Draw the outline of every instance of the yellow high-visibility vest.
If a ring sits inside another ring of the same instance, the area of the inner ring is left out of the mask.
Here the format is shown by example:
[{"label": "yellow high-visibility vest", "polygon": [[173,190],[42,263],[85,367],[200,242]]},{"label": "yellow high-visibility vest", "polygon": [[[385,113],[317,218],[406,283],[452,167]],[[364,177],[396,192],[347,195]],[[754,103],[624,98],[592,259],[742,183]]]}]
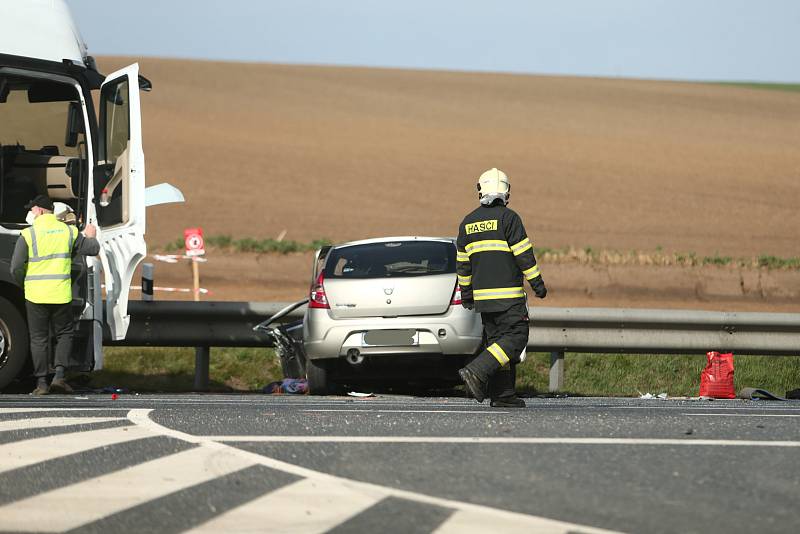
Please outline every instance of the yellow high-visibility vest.
[{"label": "yellow high-visibility vest", "polygon": [[78,232],[77,228],[62,223],[52,214],[42,214],[35,219],[31,227],[24,229],[21,233],[28,246],[28,261],[24,284],[25,299],[31,302],[42,304],[62,304],[72,302],[72,292],[70,276],[72,251]]}]

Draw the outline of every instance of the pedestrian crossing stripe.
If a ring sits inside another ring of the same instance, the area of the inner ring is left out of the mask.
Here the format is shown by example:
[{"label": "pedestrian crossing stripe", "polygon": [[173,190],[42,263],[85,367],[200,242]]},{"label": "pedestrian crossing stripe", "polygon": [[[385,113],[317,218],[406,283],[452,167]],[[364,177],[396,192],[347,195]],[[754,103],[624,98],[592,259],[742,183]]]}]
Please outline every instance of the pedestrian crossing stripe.
[{"label": "pedestrian crossing stripe", "polygon": [[107,447],[134,440],[152,437],[153,433],[133,425],[102,429],[68,433],[29,439],[7,443],[0,445],[0,473],[32,465],[54,459],[102,447]]},{"label": "pedestrian crossing stripe", "polygon": [[345,487],[336,483],[305,478],[242,505],[188,531],[192,534],[215,534],[221,532],[250,531],[256,532],[265,525],[264,510],[270,510],[268,523],[273,532],[288,532],[297,531],[298,518],[307,518],[303,523],[303,532],[325,532],[372,506],[382,499],[382,495],[377,495],[372,492],[360,491],[358,487]]},{"label": "pedestrian crossing stripe", "polygon": [[[185,528],[194,533],[230,531],[324,532],[378,509],[388,499],[400,499],[417,505],[442,508],[442,520],[434,530],[440,534],[496,531],[511,532],[566,532],[579,530],[588,533],[600,533],[608,531],[418,493],[339,477],[277,460],[200,436],[191,435],[161,426],[149,418],[150,409],[128,411],[127,419],[132,425],[79,432],[70,432],[0,444],[0,470],[11,476],[16,468],[21,477],[26,469],[46,461],[99,447],[113,447],[134,439],[168,437],[195,444],[192,448],[136,464],[36,494],[0,506],[0,526],[1,530],[61,532],[100,525],[121,513],[187,492],[200,485],[214,482],[246,471],[254,466],[262,466],[299,478],[238,504],[208,519],[192,524],[193,514],[187,514]],[[81,424],[88,418],[80,416],[73,419]],[[121,419],[98,416],[96,420]]]},{"label": "pedestrian crossing stripe", "polygon": [[0,421],[0,432],[16,430],[27,430],[43,428],[48,428],[77,425],[108,422],[113,421],[125,421],[125,418],[115,417],[44,417],[40,418],[18,419]]}]

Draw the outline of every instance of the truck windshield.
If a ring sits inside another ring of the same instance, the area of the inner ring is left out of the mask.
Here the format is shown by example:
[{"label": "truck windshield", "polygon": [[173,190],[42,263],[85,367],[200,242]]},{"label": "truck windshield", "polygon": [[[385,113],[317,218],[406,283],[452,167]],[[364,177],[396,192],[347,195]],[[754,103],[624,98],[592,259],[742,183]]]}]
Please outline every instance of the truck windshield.
[{"label": "truck windshield", "polygon": [[456,251],[454,243],[443,241],[416,241],[383,242],[334,248],[330,253],[326,266],[325,273],[326,278],[350,278],[354,279],[375,278],[407,277],[440,274],[455,273]]},{"label": "truck windshield", "polygon": [[4,146],[21,146],[28,150],[39,150],[46,146],[52,152],[57,151],[59,155],[78,156],[78,147],[69,147],[64,145],[69,106],[69,102],[42,102],[32,103],[28,101],[27,91],[11,90],[8,94],[5,103],[0,99],[0,143]]},{"label": "truck windshield", "polygon": [[[24,205],[37,195],[47,195],[54,201],[67,205],[79,218],[83,208],[80,201],[84,189],[87,170],[85,137],[82,117],[78,117],[78,93],[72,85],[45,80],[0,73],[0,224],[13,229],[24,224],[26,212]],[[67,131],[72,107],[73,131]]]}]

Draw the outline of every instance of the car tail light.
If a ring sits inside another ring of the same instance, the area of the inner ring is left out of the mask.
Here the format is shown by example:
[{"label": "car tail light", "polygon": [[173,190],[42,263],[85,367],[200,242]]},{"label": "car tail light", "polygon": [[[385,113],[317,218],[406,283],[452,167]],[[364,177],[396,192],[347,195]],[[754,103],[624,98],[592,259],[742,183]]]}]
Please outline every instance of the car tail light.
[{"label": "car tail light", "polygon": [[452,306],[461,305],[462,303],[462,297],[460,285],[456,284],[450,305]]},{"label": "car tail light", "polygon": [[309,308],[318,309],[331,309],[325,292],[323,281],[324,283],[324,271],[321,271],[317,279],[311,289],[309,299]]}]

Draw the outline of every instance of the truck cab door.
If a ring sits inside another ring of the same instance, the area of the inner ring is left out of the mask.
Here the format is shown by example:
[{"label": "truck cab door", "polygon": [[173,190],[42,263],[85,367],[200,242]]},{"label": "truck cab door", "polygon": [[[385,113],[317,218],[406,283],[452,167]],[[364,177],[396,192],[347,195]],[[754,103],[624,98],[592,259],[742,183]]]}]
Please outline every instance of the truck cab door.
[{"label": "truck cab door", "polygon": [[93,174],[95,207],[99,231],[98,236],[101,246],[100,258],[103,266],[106,295],[106,322],[113,340],[124,339],[130,320],[127,309],[129,290],[136,267],[146,255],[145,230],[145,164],[142,143],[138,64],[133,64],[109,75],[101,87],[99,103],[98,162]]}]

